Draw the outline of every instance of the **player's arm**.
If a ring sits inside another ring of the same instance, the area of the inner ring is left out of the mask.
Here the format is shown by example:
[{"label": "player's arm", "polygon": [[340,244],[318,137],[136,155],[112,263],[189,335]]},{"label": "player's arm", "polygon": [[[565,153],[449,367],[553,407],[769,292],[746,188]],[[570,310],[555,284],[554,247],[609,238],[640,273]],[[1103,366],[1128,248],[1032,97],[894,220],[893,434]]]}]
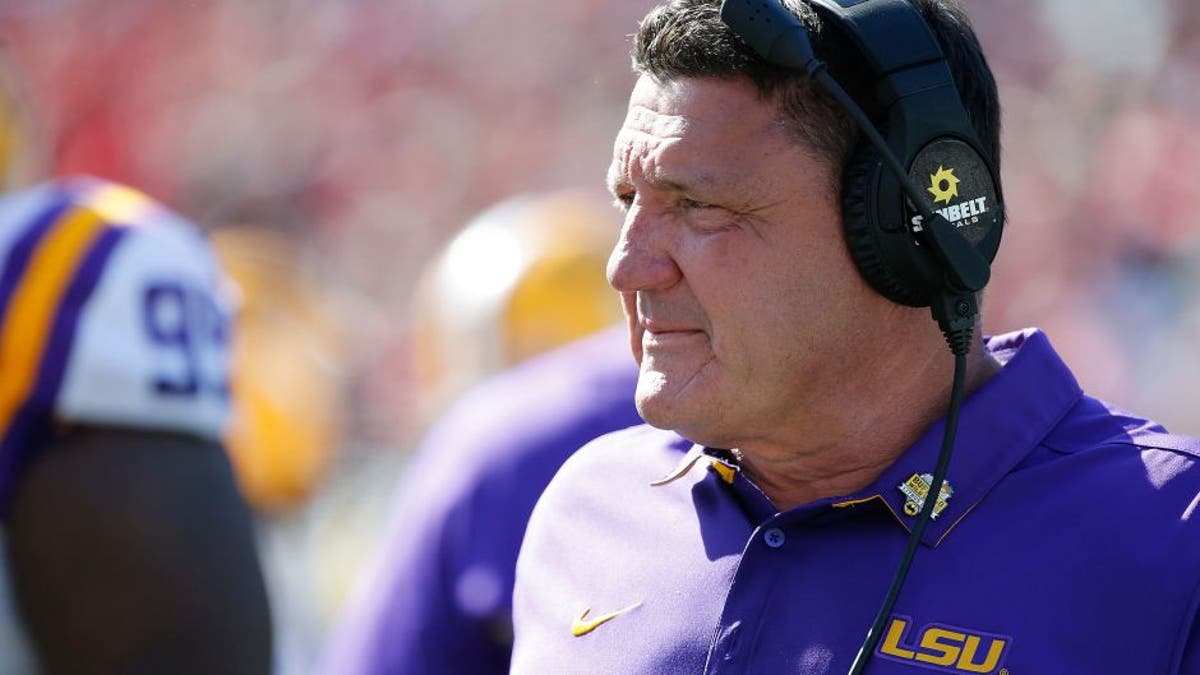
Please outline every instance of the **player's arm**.
[{"label": "player's arm", "polygon": [[30,466],[15,494],[8,517],[9,543],[15,594],[48,673],[268,673],[270,668],[270,625],[265,591],[256,556],[250,516],[238,494],[227,458],[219,444],[189,436],[98,428],[76,428],[54,442]]}]

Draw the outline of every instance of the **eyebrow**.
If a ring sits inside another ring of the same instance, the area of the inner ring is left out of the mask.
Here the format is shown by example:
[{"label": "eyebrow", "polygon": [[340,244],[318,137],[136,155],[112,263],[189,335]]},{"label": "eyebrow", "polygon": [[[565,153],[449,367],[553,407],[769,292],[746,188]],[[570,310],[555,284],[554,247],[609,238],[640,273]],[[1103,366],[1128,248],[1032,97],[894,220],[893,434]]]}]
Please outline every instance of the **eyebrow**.
[{"label": "eyebrow", "polygon": [[[694,189],[710,186],[718,182],[711,175],[703,172],[693,174],[683,179],[675,179],[663,177],[656,172],[644,177],[645,182],[658,189],[679,192],[688,192]],[[618,170],[614,171],[610,168],[606,177],[606,182],[610,192],[615,193],[618,185],[628,182],[623,172]]]}]

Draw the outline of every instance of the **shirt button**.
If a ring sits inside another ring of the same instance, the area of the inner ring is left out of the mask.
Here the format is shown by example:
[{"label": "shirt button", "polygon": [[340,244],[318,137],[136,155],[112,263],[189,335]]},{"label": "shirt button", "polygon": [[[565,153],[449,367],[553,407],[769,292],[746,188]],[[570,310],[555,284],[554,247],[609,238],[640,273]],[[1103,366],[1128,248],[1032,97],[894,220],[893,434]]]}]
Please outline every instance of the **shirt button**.
[{"label": "shirt button", "polygon": [[777,549],[784,545],[786,538],[784,532],[780,529],[776,528],[772,528],[764,531],[764,541],[769,547]]}]

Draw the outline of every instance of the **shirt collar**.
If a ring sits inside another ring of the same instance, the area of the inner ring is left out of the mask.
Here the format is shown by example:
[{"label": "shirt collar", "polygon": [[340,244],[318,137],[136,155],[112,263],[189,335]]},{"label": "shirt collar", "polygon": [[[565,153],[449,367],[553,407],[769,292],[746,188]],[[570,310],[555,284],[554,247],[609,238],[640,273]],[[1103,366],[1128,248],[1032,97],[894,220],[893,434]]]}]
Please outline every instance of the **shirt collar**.
[{"label": "shirt collar", "polygon": [[[964,400],[946,481],[954,492],[946,500],[945,509],[927,527],[921,542],[935,547],[994,487],[1006,475],[1038,445],[1081,398],[1082,390],[1066,365],[1056,353],[1044,333],[1035,328],[988,338],[985,346],[1004,366],[998,373]],[[834,506],[855,504],[881,498],[905,529],[910,530],[917,517],[906,514],[905,505],[911,500],[900,488],[914,476],[932,474],[941,446],[946,421],[944,416],[929,428],[876,482],[861,493],[834,502]]]},{"label": "shirt collar", "polygon": [[707,466],[727,484],[733,484],[735,476],[739,471],[738,462],[732,451],[714,448],[708,448],[698,444],[694,444],[670,472],[649,484],[653,487],[663,486],[674,482],[686,475],[704,458],[702,465]]},{"label": "shirt collar", "polygon": [[[921,542],[934,547],[991,491],[993,487],[1038,445],[1083,395],[1077,381],[1040,330],[1027,329],[986,339],[986,347],[1003,365],[1003,369],[963,401],[947,482],[954,493],[947,498],[945,507],[926,529]],[[929,427],[874,483],[858,493],[826,501],[833,507],[846,508],[882,500],[904,530],[910,530],[916,519],[904,510],[909,498],[900,488],[915,476],[932,475],[940,449],[946,421],[944,417]],[[652,484],[663,486],[689,473],[697,464],[711,468],[715,477],[732,484],[737,461],[728,451],[694,445],[670,473]]]}]

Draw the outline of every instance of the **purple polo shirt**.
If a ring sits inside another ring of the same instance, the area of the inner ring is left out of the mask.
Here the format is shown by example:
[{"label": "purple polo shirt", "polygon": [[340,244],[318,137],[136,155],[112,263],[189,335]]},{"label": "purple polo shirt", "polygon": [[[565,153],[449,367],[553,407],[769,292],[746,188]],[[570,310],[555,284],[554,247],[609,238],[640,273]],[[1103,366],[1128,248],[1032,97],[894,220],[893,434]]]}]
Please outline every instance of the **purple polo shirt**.
[{"label": "purple polo shirt", "polygon": [[[948,480],[954,491],[928,529],[868,674],[928,672],[1079,675],[1200,674],[1200,628],[1196,621],[1200,591],[1200,444],[1086,396],[1041,332],[1030,330],[990,339],[987,346],[1006,366],[965,401]],[[902,486],[933,470],[945,422],[937,422],[868,489],[778,512],[724,452],[679,444],[672,434],[645,426],[608,435],[576,453],[551,483],[530,520],[516,575],[514,673],[758,673],[845,674],[877,612],[914,520]]]},{"label": "purple polo shirt", "polygon": [[426,436],[398,491],[380,562],[336,627],[319,669],[332,675],[375,674],[419,675],[508,673],[511,648],[511,598],[517,556],[527,520],[543,488],[569,456],[596,436],[641,423],[633,401],[638,372],[624,326],[584,339],[526,363],[475,388],[451,408]]}]

